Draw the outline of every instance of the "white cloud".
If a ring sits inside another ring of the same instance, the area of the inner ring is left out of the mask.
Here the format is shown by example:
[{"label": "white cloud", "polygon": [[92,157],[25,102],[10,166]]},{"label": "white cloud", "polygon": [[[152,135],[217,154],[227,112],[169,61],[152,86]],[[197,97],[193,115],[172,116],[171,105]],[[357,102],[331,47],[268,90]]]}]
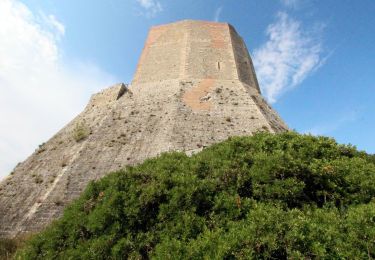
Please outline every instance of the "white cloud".
[{"label": "white cloud", "polygon": [[290,8],[296,8],[300,5],[302,0],[280,0],[283,5]]},{"label": "white cloud", "polygon": [[310,0],[280,0],[280,3],[286,8],[291,10],[295,10],[308,9],[314,5],[314,2]]},{"label": "white cloud", "polygon": [[143,14],[148,17],[153,17],[158,13],[164,11],[160,2],[156,0],[137,0],[137,1],[144,10]]},{"label": "white cloud", "polygon": [[214,17],[214,21],[217,22],[219,21],[220,17],[223,7],[218,7],[215,11]]},{"label": "white cloud", "polygon": [[44,19],[45,19],[46,24],[49,24],[52,30],[55,30],[55,35],[59,36],[64,36],[65,34],[65,27],[62,23],[58,21],[54,15],[50,15],[46,16],[42,14]]},{"label": "white cloud", "polygon": [[63,62],[58,40],[65,35],[65,26],[53,15],[34,14],[23,4],[16,0],[0,0],[0,115],[0,179],[9,173],[18,161],[24,160],[39,144],[45,141],[78,113],[88,101],[90,95],[99,90],[115,82],[115,78],[102,70],[94,64],[80,61],[68,62]]},{"label": "white cloud", "polygon": [[268,41],[254,51],[254,63],[262,92],[269,102],[273,103],[284,92],[299,85],[304,79],[322,65],[326,59],[321,59],[322,51],[322,46],[318,31],[312,31],[308,32],[303,28],[299,22],[291,18],[285,13],[278,13],[276,22],[268,26],[266,33],[268,37]]},{"label": "white cloud", "polygon": [[358,112],[354,111],[350,111],[345,113],[339,117],[331,118],[333,119],[328,122],[323,122],[317,125],[306,131],[303,132],[305,133],[315,135],[327,135],[331,134],[335,131],[348,124],[355,122],[358,118]]}]

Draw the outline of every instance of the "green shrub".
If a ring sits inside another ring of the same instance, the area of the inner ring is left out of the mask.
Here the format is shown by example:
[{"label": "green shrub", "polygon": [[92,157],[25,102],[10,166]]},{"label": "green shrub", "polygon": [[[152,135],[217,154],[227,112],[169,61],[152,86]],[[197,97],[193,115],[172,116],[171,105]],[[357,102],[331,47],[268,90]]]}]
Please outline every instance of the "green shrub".
[{"label": "green shrub", "polygon": [[339,145],[332,138],[316,137],[289,132],[277,135],[259,133],[252,137],[237,137],[210,147],[191,157],[181,153],[162,154],[159,158],[147,160],[142,164],[113,173],[98,181],[90,184],[80,198],[70,205],[64,212],[64,216],[32,239],[27,244],[17,255],[19,259],[188,259],[247,259],[251,258],[268,259],[304,258],[333,259],[366,259],[375,257],[375,165],[364,152],[359,152],[352,146]]},{"label": "green shrub", "polygon": [[0,239],[0,259],[7,260],[13,259],[14,255],[15,254],[17,249],[22,246],[25,240],[25,237],[15,237],[17,238],[9,239],[5,239],[7,238]]},{"label": "green shrub", "polygon": [[368,160],[373,163],[375,164],[375,154],[371,154],[373,155],[368,155]]},{"label": "green shrub", "polygon": [[80,122],[76,124],[73,130],[73,137],[76,142],[80,142],[80,141],[85,139],[90,133],[89,127],[87,126],[85,122]]},{"label": "green shrub", "polygon": [[0,239],[0,259],[11,259],[11,258],[16,251],[17,247],[16,243],[12,240],[10,239]]}]

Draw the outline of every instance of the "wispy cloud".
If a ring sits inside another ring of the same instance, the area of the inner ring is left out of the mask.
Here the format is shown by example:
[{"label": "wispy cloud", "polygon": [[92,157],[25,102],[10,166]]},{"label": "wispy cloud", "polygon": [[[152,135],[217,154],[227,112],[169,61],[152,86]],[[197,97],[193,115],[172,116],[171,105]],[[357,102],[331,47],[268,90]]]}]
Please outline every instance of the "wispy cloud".
[{"label": "wispy cloud", "polygon": [[304,6],[309,5],[310,0],[280,0],[281,4],[286,7],[290,9],[300,9],[302,7],[306,7]]},{"label": "wispy cloud", "polygon": [[62,51],[58,41],[65,35],[65,27],[54,15],[35,14],[30,11],[27,6],[16,0],[0,0],[0,7],[0,133],[0,178],[9,173],[18,161],[24,160],[38,145],[50,137],[83,108],[91,94],[117,81],[114,77],[104,71],[94,64],[78,60],[67,62],[63,62]]},{"label": "wispy cloud", "polygon": [[220,16],[223,8],[222,6],[220,7],[219,7],[215,10],[214,17],[214,21],[217,22],[220,20]]},{"label": "wispy cloud", "polygon": [[319,31],[322,29],[308,31],[304,28],[302,28],[301,23],[291,18],[286,13],[282,12],[277,15],[276,22],[269,25],[266,31],[268,39],[265,43],[254,51],[254,63],[262,91],[268,101],[272,103],[276,101],[280,94],[298,85],[308,76],[322,65],[325,59],[322,59],[322,45]]},{"label": "wispy cloud", "polygon": [[137,0],[138,4],[145,10],[141,13],[144,15],[148,17],[153,17],[158,13],[162,12],[163,10],[163,8],[160,2],[156,0]]},{"label": "wispy cloud", "polygon": [[302,0],[280,0],[281,3],[285,6],[290,8],[294,8],[294,9],[299,7],[299,6],[302,2]]},{"label": "wispy cloud", "polygon": [[44,13],[40,13],[40,16],[43,17],[45,26],[49,26],[49,29],[53,31],[54,32],[53,35],[58,37],[58,39],[63,36],[65,35],[65,26],[53,15],[45,15]]},{"label": "wispy cloud", "polygon": [[304,131],[304,133],[308,133],[314,135],[328,135],[344,126],[353,122],[357,120],[358,118],[358,113],[354,111],[343,113],[345,114],[340,117],[332,118],[333,119],[328,122],[324,122],[317,125],[308,130]]}]

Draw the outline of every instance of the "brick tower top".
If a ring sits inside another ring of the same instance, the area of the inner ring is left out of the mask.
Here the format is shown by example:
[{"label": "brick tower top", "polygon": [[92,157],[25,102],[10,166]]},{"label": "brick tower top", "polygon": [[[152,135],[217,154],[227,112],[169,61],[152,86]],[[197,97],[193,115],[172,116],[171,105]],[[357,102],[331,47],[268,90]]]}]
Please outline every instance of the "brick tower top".
[{"label": "brick tower top", "polygon": [[231,25],[225,23],[185,20],[169,24],[152,27],[150,31],[137,67],[135,75],[132,84],[138,84],[162,81],[162,80],[179,79],[183,80],[198,79],[238,80],[247,85],[256,89],[260,93],[252,62],[245,44],[243,40]]}]

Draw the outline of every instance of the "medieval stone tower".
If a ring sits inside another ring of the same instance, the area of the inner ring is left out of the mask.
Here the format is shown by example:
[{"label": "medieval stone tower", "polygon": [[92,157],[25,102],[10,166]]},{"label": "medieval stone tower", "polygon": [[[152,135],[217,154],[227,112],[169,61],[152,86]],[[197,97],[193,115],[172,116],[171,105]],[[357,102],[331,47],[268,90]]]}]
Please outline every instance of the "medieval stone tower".
[{"label": "medieval stone tower", "polygon": [[262,98],[250,56],[244,42],[230,24],[187,20],[165,25],[153,27],[150,31],[131,85],[118,84],[93,95],[85,110],[47,142],[39,147],[27,160],[17,166],[11,175],[0,184],[0,237],[11,237],[21,233],[37,231],[62,214],[64,206],[79,196],[88,183],[124,166],[137,163],[166,151],[184,151],[189,154],[226,139],[230,136],[249,135],[256,131],[280,132],[286,130],[287,126]]}]

